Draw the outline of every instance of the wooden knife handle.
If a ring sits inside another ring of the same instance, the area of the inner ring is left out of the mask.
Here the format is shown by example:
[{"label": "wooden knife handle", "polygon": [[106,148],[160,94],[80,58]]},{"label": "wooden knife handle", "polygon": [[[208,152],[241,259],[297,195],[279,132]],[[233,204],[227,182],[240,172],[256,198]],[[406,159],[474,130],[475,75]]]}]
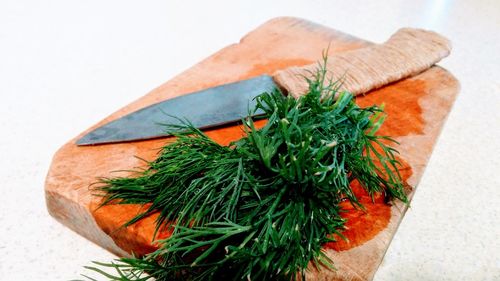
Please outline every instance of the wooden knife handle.
[{"label": "wooden knife handle", "polygon": [[[420,29],[404,28],[399,30],[384,43],[336,54],[328,58],[326,67],[328,72],[328,78],[343,81],[340,90],[348,91],[356,95],[361,94],[399,80],[422,72],[450,54],[451,44],[449,40],[434,32]],[[312,78],[312,74],[318,69],[319,64],[313,64],[301,67],[293,67],[278,71],[273,76],[275,82],[291,95],[297,97],[306,93],[309,85],[303,77]]]}]

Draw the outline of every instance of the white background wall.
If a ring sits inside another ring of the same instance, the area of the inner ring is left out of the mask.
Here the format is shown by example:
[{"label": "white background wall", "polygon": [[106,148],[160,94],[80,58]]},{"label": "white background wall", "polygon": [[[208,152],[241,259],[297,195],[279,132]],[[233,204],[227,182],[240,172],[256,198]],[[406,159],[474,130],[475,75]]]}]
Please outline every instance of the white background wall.
[{"label": "white background wall", "polygon": [[273,17],[286,15],[302,17],[375,42],[382,42],[400,27],[409,26],[433,29],[450,38],[454,44],[453,54],[441,64],[452,72],[461,82],[462,90],[439,140],[409,211],[402,223],[374,280],[500,280],[499,242],[500,170],[499,160],[500,116],[500,1],[454,1],[450,0],[400,1],[216,1],[94,1],[46,1],[0,0],[0,280],[65,280],[79,277],[91,260],[110,261],[112,255],[62,226],[49,216],[45,208],[43,184],[53,153],[65,142],[104,117],[226,45],[236,42],[247,32]]}]

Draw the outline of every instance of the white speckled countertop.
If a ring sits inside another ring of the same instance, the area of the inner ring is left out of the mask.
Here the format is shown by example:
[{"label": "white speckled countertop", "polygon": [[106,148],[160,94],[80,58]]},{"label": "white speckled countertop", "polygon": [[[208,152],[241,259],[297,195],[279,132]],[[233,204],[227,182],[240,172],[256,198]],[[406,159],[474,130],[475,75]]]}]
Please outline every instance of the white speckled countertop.
[{"label": "white speckled countertop", "polygon": [[374,280],[500,280],[500,156],[500,1],[463,1],[441,0],[409,1],[272,1],[158,1],[67,1],[57,0],[43,1],[1,0],[0,5],[0,189],[0,280],[67,280],[79,277],[91,260],[110,261],[112,255],[61,225],[49,216],[45,208],[43,184],[52,156],[58,147],[94,123],[222,47],[239,40],[242,35],[270,18],[283,15],[302,17],[375,42],[382,42],[400,27],[409,26],[433,29],[453,40],[454,49],[451,56],[441,63],[461,81],[462,89],[443,131],[408,212],[399,229]]}]

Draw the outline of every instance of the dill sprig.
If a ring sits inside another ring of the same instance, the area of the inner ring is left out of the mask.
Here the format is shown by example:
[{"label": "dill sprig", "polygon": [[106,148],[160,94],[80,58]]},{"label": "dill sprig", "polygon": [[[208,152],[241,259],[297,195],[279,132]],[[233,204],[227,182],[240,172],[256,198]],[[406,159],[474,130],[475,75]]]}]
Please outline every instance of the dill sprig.
[{"label": "dill sprig", "polygon": [[[361,108],[355,104],[353,96],[346,92],[339,93],[337,83],[326,83],[326,68],[320,67],[313,79],[308,80],[310,86],[308,94],[297,99],[286,97],[278,90],[260,95],[253,112],[263,112],[268,124],[257,130],[251,117],[243,120],[246,136],[228,146],[219,145],[187,122],[181,126],[170,127],[177,138],[174,142],[164,146],[155,160],[147,163],[147,169],[138,171],[137,177],[103,178],[97,192],[104,197],[103,204],[151,204],[147,209],[126,224],[130,225],[153,213],[159,213],[156,223],[156,231],[169,227],[173,236],[157,241],[160,249],[143,257],[133,258],[122,258],[112,263],[96,263],[98,267],[87,267],[113,280],[294,280],[300,276],[305,279],[306,268],[311,261],[318,268],[324,266],[333,268],[333,264],[322,250],[322,245],[341,235],[345,220],[341,217],[340,202],[348,200],[357,207],[362,208],[350,186],[350,182],[357,179],[370,196],[382,191],[388,200],[395,198],[407,202],[398,170],[399,164],[395,157],[396,150],[389,145],[396,142],[389,137],[375,134],[385,119],[382,108],[375,106]],[[116,276],[102,271],[102,266],[116,269]]]}]

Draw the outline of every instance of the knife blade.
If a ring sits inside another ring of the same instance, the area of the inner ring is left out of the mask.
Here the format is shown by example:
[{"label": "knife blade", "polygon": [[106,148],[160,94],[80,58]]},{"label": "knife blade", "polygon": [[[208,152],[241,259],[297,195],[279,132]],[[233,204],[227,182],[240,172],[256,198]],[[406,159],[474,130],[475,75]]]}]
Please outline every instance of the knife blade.
[{"label": "knife blade", "polygon": [[[263,93],[279,88],[286,94],[297,97],[307,92],[308,84],[305,78],[311,78],[318,66],[316,63],[308,66],[290,68],[278,71],[272,75],[263,75],[253,78],[210,88],[160,102],[131,113],[91,131],[76,142],[77,145],[90,145],[152,139],[168,135],[163,124],[181,125],[181,119],[186,119],[197,128],[204,129],[231,123],[246,117],[255,104],[254,98]],[[342,81],[340,91],[349,91],[354,94],[361,94],[407,77],[420,73],[450,54],[451,44],[446,38],[434,32],[420,29],[404,28],[399,30],[385,42],[360,49],[348,51],[328,57],[326,67],[331,73],[331,79]]]},{"label": "knife blade", "polygon": [[143,140],[167,136],[165,124],[174,125],[182,125],[183,120],[188,120],[195,128],[205,129],[223,125],[240,120],[249,115],[249,110],[255,106],[255,97],[265,92],[271,92],[277,87],[270,75],[263,75],[257,77],[206,89],[163,101],[149,106],[129,114],[123,117],[108,123],[92,131],[77,141],[77,145],[85,145],[111,143],[136,140]]}]

